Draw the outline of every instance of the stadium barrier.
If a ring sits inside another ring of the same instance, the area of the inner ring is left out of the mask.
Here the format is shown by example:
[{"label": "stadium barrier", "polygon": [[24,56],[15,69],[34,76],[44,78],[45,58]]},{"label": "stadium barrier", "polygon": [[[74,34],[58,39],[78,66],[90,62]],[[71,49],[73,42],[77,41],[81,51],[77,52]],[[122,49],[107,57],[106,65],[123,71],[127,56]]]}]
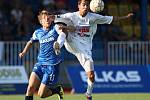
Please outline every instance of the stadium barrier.
[{"label": "stadium barrier", "polygon": [[24,48],[26,44],[26,42],[25,41],[21,42],[16,42],[12,41],[14,42],[9,41],[11,42],[7,41],[9,42],[4,42],[3,52],[1,64],[0,65],[8,66],[17,65],[23,65],[25,68],[27,72],[27,73],[29,77],[30,72],[31,72],[34,65],[37,60],[38,50],[39,47],[37,43],[36,43],[31,47],[30,51],[28,51],[26,55],[21,59],[19,58],[19,54]]},{"label": "stadium barrier", "polygon": [[[149,58],[150,52],[150,42],[132,41],[133,42],[129,41],[125,42],[126,41],[120,42],[121,41],[117,42],[119,41],[115,42],[108,42],[106,50],[100,52],[104,52],[101,54],[106,54],[107,58],[105,59],[104,57],[105,62],[107,62],[107,64],[112,65],[148,65],[150,61],[150,56]],[[16,42],[6,41],[8,42],[3,42],[3,49],[1,55],[3,57],[0,57],[1,58],[0,65],[24,65],[24,66],[26,70],[28,75],[29,75],[32,70],[33,67],[37,60],[38,51],[39,47],[38,43],[34,44],[30,50],[21,60],[18,55],[20,51],[22,51],[25,46],[26,42],[24,41],[20,42]],[[67,56],[65,56],[65,59],[67,59]],[[103,55],[98,55],[101,56]],[[2,45],[2,42],[1,43]]]},{"label": "stadium barrier", "polygon": [[108,50],[107,48],[108,52],[108,64],[111,65],[148,65],[150,62],[150,42],[133,41],[131,41],[123,42],[125,41],[121,42],[108,42]]}]

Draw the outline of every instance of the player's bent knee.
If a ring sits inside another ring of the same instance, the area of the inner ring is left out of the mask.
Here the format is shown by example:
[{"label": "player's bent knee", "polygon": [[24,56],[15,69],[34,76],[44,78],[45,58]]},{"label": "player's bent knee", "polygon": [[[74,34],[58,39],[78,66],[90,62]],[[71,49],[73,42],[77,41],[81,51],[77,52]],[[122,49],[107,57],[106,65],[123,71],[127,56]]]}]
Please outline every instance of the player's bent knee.
[{"label": "player's bent knee", "polygon": [[95,82],[95,77],[94,73],[90,73],[89,78],[89,79],[91,82]]},{"label": "player's bent knee", "polygon": [[33,94],[36,90],[36,88],[32,86],[28,86],[27,92],[30,94]]}]

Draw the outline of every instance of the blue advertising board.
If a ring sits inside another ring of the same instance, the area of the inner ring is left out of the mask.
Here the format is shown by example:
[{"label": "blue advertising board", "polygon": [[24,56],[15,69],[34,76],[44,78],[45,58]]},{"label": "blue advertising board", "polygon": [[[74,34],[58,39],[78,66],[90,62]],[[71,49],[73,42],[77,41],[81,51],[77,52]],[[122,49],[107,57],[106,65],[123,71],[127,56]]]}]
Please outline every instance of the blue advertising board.
[{"label": "blue advertising board", "polygon": [[[96,93],[119,93],[132,92],[136,93],[140,92],[150,92],[150,75],[147,66],[136,65],[128,66],[123,66],[105,65],[96,65],[95,68],[95,82],[93,92]],[[86,91],[87,83],[87,79],[86,74],[82,67],[79,65],[75,66],[71,66],[67,67],[67,71],[72,84],[72,86],[75,90],[76,93],[83,93]]]},{"label": "blue advertising board", "polygon": [[26,83],[22,84],[24,83],[20,84],[16,84],[12,83],[14,84],[0,84],[0,94],[25,94],[26,93],[27,85],[29,84]]}]

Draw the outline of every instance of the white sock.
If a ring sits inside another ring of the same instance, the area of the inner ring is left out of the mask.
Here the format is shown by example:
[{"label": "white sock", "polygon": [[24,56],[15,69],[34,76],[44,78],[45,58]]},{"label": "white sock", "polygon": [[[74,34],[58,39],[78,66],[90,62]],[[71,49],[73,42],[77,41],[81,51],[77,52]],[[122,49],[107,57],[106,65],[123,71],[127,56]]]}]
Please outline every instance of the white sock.
[{"label": "white sock", "polygon": [[59,33],[59,35],[57,39],[57,42],[59,43],[60,49],[62,47],[65,41],[66,35],[64,32],[60,32],[62,33]]},{"label": "white sock", "polygon": [[88,85],[86,94],[87,96],[91,96],[93,88],[94,83],[92,82],[88,79],[87,81]]}]

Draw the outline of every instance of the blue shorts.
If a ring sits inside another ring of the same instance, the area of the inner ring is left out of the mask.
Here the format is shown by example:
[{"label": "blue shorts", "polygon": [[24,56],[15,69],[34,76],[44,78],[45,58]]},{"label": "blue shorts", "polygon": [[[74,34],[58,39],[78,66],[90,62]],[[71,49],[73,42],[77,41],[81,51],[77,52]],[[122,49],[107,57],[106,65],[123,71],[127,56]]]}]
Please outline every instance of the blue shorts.
[{"label": "blue shorts", "polygon": [[57,84],[58,80],[59,68],[59,64],[55,65],[42,65],[37,63],[37,64],[34,65],[33,72],[35,72],[39,79],[40,79],[41,83],[42,83],[48,86],[52,86]]}]

